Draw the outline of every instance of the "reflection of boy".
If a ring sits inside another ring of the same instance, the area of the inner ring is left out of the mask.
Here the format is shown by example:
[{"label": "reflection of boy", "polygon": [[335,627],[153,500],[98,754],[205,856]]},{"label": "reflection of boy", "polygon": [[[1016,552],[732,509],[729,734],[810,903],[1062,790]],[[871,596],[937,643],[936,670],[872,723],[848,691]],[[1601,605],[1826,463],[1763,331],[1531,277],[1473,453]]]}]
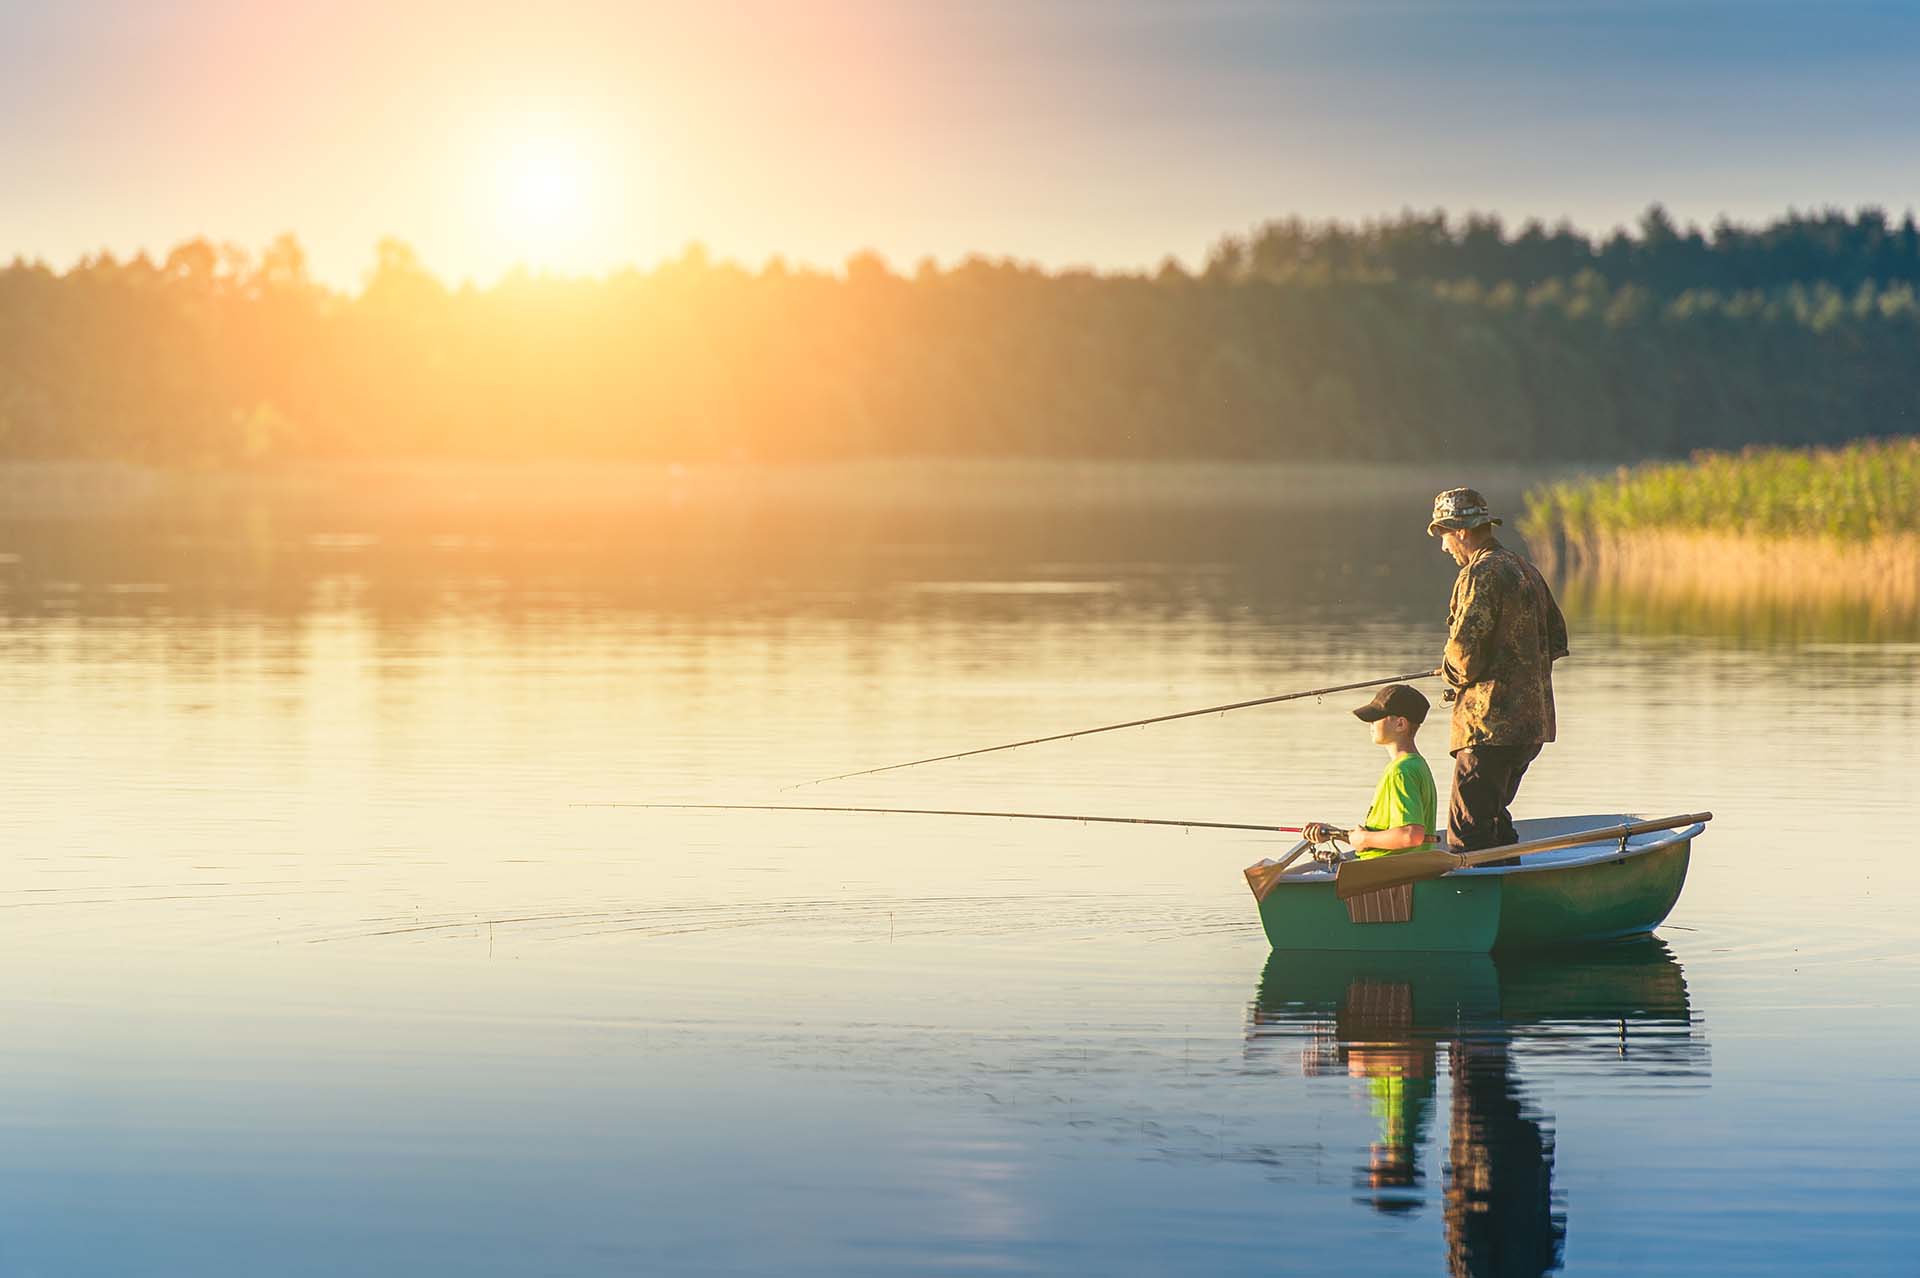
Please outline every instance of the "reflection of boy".
[{"label": "reflection of boy", "polygon": [[[1431,847],[1436,826],[1437,801],[1435,783],[1425,759],[1418,752],[1414,739],[1431,705],[1423,694],[1402,683],[1382,688],[1368,704],[1352,711],[1356,718],[1371,725],[1373,743],[1385,747],[1390,758],[1364,823],[1348,832],[1347,838],[1361,859],[1397,852]],[[1335,827],[1317,822],[1305,827],[1304,838],[1321,843],[1336,832]]]},{"label": "reflection of boy", "polygon": [[[1375,1190],[1411,1188],[1420,1184],[1419,1146],[1424,1134],[1427,1113],[1436,1095],[1433,1044],[1424,1044],[1424,1062],[1411,1051],[1396,1054],[1415,1058],[1382,1063],[1370,1059],[1378,1053],[1369,1050],[1365,1059],[1357,1048],[1350,1060],[1350,1073],[1368,1079],[1373,1112],[1379,1126],[1379,1140],[1371,1145],[1365,1173],[1368,1185]],[[1381,1212],[1417,1206],[1417,1200],[1376,1195],[1372,1205]]]}]

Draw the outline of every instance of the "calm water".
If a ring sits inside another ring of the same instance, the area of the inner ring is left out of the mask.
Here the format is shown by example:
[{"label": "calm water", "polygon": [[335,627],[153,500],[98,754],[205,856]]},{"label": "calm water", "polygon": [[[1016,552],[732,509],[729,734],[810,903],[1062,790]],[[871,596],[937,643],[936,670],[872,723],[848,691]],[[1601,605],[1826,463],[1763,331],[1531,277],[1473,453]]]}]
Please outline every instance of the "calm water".
[{"label": "calm water", "polygon": [[782,793],[781,785],[862,766],[1176,708],[1419,668],[1436,654],[1451,567],[1421,534],[1425,498],[1445,477],[1413,479],[1391,518],[1355,519],[1306,482],[1263,502],[915,502],[822,498],[519,510],[244,502],[106,521],[0,525],[0,675],[12,748],[0,884],[7,1034],[0,1049],[0,1273],[40,1275],[442,1273],[878,1274],[1025,1273],[1916,1273],[1917,861],[1908,837],[1920,632],[1887,618],[1701,617],[1571,588],[1575,656],[1560,667],[1562,733],[1527,780],[1520,813],[1715,810],[1683,899],[1656,942],[1574,959],[1391,959],[1268,951],[1239,870],[1275,848],[1261,837],[1001,821],[650,812],[590,804],[679,799],[1009,808],[1246,821],[1352,820],[1382,761],[1340,696]]}]

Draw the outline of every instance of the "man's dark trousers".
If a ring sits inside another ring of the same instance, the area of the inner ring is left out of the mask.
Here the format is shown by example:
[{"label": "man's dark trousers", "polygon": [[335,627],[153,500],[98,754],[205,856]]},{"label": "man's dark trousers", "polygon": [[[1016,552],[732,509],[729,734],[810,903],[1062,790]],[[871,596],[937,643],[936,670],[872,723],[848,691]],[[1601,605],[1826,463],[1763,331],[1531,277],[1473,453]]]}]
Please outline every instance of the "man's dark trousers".
[{"label": "man's dark trousers", "polygon": [[1482,745],[1463,748],[1453,754],[1455,766],[1449,812],[1449,842],[1456,851],[1473,851],[1509,844],[1518,841],[1509,809],[1527,769],[1542,749],[1540,743],[1524,745]]}]

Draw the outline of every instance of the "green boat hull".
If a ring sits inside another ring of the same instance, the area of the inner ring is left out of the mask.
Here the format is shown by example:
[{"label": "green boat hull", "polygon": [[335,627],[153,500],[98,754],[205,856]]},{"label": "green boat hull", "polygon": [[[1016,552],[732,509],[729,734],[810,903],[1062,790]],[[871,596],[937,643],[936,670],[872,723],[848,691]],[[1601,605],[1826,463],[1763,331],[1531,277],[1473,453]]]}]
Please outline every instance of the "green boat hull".
[{"label": "green boat hull", "polygon": [[1403,922],[1356,922],[1336,895],[1332,876],[1319,872],[1282,876],[1258,903],[1267,940],[1275,949],[1486,952],[1567,947],[1648,933],[1667,917],[1684,885],[1694,830],[1644,846],[1560,863],[1459,871],[1412,885],[1411,909]]}]

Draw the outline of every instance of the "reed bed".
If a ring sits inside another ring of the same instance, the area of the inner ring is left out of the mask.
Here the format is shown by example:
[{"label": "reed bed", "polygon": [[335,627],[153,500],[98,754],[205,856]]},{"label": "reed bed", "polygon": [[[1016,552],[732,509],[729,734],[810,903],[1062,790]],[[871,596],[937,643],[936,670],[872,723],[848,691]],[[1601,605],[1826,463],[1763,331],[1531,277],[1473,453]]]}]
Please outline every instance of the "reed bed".
[{"label": "reed bed", "polygon": [[1736,454],[1702,453],[1687,462],[1648,464],[1597,477],[1546,485],[1528,493],[1523,528],[1540,559],[1564,575],[1645,598],[1724,608],[1763,603],[1816,606],[1844,605],[1884,616],[1920,613],[1920,438],[1899,438],[1817,449],[1753,448]]},{"label": "reed bed", "polygon": [[1697,453],[1689,462],[1646,464],[1604,476],[1547,485],[1528,494],[1526,524],[1529,536],[1551,541],[1578,555],[1584,545],[1652,532],[1699,532],[1755,538],[1811,538],[1860,543],[1885,536],[1920,533],[1920,438],[1908,437],[1813,449],[1753,448],[1737,453]]}]

